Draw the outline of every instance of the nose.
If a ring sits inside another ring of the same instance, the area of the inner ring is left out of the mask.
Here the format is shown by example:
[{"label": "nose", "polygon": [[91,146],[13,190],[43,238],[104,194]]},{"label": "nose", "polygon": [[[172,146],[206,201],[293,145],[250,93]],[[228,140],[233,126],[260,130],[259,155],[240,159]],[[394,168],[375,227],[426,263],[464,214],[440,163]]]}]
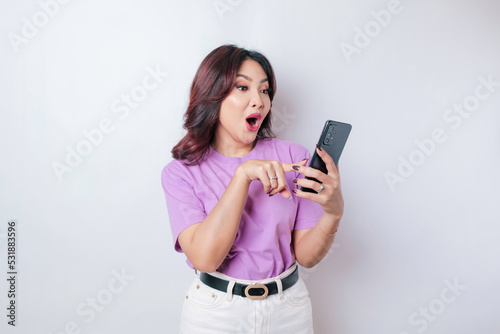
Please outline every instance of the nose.
[{"label": "nose", "polygon": [[251,98],[250,103],[251,107],[254,108],[260,109],[263,108],[263,102],[261,97],[258,91],[253,93]]}]

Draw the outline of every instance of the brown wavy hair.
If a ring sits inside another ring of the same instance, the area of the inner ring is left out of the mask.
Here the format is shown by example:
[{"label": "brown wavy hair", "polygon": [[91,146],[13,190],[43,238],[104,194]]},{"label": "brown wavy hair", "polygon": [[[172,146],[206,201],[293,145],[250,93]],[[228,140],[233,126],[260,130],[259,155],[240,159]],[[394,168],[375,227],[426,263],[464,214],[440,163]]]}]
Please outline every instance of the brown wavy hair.
[{"label": "brown wavy hair", "polygon": [[[211,51],[201,63],[193,80],[191,87],[189,104],[185,114],[183,127],[187,130],[186,134],[172,150],[173,159],[184,160],[185,165],[196,165],[203,161],[210,148],[219,119],[219,112],[222,101],[228,96],[234,85],[237,72],[243,62],[248,59],[253,60],[260,64],[267,76],[269,84],[269,96],[272,103],[276,88],[276,82],[274,72],[270,63],[264,55],[256,51],[248,50],[232,45],[223,45]],[[271,129],[271,109],[263,122],[257,134],[257,140],[275,137]]]}]

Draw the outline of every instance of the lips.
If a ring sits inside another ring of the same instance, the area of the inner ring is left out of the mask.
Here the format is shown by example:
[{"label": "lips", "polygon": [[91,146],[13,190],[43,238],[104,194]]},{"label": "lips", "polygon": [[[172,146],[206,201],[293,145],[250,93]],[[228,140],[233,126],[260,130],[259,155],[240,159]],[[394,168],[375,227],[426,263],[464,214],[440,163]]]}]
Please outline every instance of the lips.
[{"label": "lips", "polygon": [[259,113],[253,113],[246,117],[246,125],[248,130],[254,132],[254,131],[258,131],[260,126],[260,121],[262,117]]}]

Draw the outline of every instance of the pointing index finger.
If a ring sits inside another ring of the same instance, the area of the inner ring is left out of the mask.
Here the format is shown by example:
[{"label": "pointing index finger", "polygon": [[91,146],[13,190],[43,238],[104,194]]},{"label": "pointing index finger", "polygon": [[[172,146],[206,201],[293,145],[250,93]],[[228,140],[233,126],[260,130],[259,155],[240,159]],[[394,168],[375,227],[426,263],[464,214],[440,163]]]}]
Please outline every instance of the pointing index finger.
[{"label": "pointing index finger", "polygon": [[288,163],[282,163],[283,169],[285,173],[288,172],[295,170],[293,168],[294,165],[305,166],[307,164],[308,158],[304,159],[299,162],[290,164]]}]

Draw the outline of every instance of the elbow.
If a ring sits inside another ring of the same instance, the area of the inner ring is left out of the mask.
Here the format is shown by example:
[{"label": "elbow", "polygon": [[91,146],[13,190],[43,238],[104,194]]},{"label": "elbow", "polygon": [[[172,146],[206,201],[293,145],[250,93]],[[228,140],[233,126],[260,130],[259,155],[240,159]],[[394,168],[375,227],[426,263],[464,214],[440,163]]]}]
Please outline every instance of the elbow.
[{"label": "elbow", "polygon": [[200,272],[210,273],[215,272],[218,268],[219,267],[209,263],[201,263],[199,264],[193,264],[194,268]]},{"label": "elbow", "polygon": [[310,269],[314,267],[317,263],[318,262],[314,261],[308,260],[310,261],[305,260],[301,260],[297,259],[297,262],[303,267],[307,269]]},{"label": "elbow", "polygon": [[304,257],[297,254],[296,255],[296,259],[299,264],[303,267],[307,269],[309,269],[313,267],[318,264],[319,261],[318,261],[311,257]]},{"label": "elbow", "polygon": [[221,252],[219,248],[211,244],[203,243],[198,243],[194,242],[192,238],[190,240],[187,236],[179,235],[183,237],[182,241],[179,237],[179,243],[183,252],[186,256],[189,261],[194,268],[199,271],[209,273],[216,271],[225,259],[226,253]]},{"label": "elbow", "polygon": [[314,263],[309,259],[305,258],[301,256],[298,255],[300,254],[295,254],[295,258],[299,264],[303,267],[307,269],[310,269],[315,266],[316,263]]},{"label": "elbow", "polygon": [[201,258],[193,259],[189,259],[194,268],[201,272],[209,273],[214,272],[218,269],[221,264],[221,262],[216,261],[211,257],[199,257]]}]

